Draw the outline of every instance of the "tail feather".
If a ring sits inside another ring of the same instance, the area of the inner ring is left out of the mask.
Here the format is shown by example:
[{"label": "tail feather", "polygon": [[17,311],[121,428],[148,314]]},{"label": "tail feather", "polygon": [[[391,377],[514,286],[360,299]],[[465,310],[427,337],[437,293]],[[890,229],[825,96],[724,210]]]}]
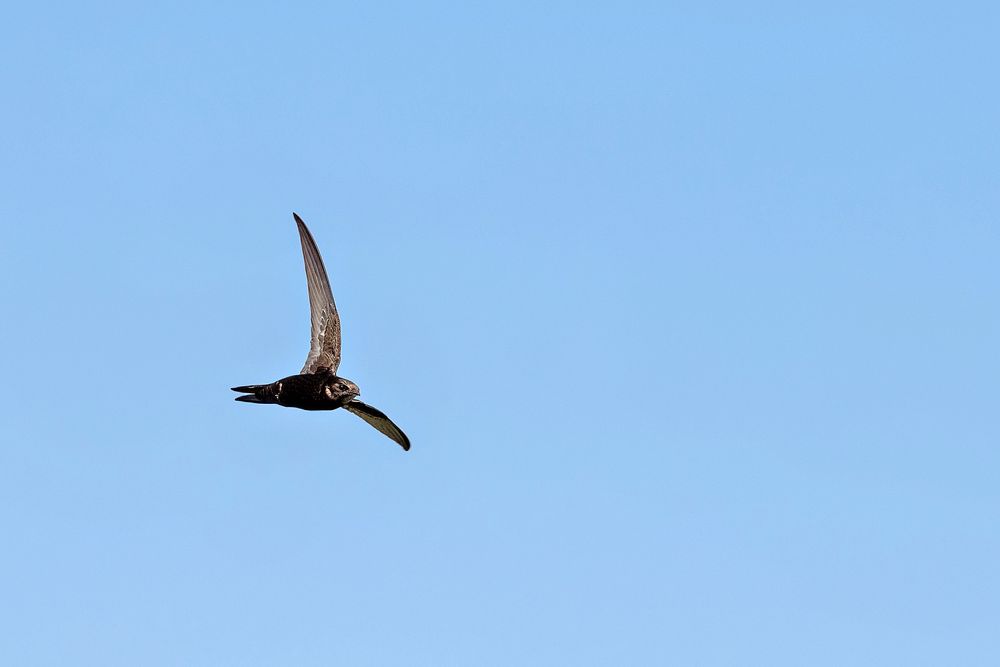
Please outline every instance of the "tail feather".
[{"label": "tail feather", "polygon": [[244,393],[251,393],[255,392],[260,389],[268,385],[247,385],[245,386],[241,386],[230,388],[234,391]]},{"label": "tail feather", "polygon": [[233,387],[233,391],[241,392],[248,395],[238,396],[235,400],[244,402],[269,404],[278,402],[277,401],[271,384],[262,384],[260,385],[249,385]]}]

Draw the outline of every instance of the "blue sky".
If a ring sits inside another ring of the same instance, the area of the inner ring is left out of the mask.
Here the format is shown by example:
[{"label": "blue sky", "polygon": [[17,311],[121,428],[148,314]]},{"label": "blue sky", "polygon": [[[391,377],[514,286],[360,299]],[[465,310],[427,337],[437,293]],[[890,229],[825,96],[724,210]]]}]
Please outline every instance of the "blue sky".
[{"label": "blue sky", "polygon": [[[7,322],[0,330],[0,535],[0,662],[14,665],[996,665],[1000,659],[1000,500],[997,405],[1000,275],[1000,97],[995,86],[999,11],[988,3],[760,3],[713,3],[397,3],[41,4],[8,6],[0,33],[0,297]],[[234,403],[230,385],[271,381],[299,370],[308,346],[307,298],[292,210],[304,216],[323,251],[344,325],[344,374],[409,433],[409,455],[348,413],[310,413]]]}]

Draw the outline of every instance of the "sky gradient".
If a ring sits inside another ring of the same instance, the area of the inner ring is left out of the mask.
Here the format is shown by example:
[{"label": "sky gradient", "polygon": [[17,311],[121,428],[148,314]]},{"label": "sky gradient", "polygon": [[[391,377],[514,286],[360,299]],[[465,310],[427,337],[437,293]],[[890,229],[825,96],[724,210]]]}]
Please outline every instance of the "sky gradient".
[{"label": "sky gradient", "polygon": [[[545,3],[176,4],[20,3],[7,8],[0,32],[0,304],[0,415],[0,663],[11,665],[995,665],[1000,663],[1000,426],[997,419],[1000,324],[1000,94],[996,85],[1000,12],[989,3],[760,3]],[[298,371],[308,350],[308,303],[293,209],[308,223],[324,256],[344,326],[342,372],[410,435],[409,455],[349,413],[311,413],[234,402],[230,385],[267,382]]]}]

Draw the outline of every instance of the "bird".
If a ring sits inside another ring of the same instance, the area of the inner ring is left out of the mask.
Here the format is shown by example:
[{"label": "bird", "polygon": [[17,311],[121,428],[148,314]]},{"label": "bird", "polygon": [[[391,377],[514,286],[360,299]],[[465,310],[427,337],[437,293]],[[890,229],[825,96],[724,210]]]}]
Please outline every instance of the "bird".
[{"label": "bird", "polygon": [[356,415],[401,446],[404,451],[410,451],[410,441],[400,428],[381,411],[357,399],[361,392],[356,383],[337,374],[341,359],[341,324],[324,264],[314,238],[300,216],[293,212],[300,239],[306,273],[311,319],[310,349],[304,365],[298,374],[286,377],[270,383],[232,387],[233,391],[242,393],[234,400],[247,403],[272,404],[312,411],[344,409]]}]

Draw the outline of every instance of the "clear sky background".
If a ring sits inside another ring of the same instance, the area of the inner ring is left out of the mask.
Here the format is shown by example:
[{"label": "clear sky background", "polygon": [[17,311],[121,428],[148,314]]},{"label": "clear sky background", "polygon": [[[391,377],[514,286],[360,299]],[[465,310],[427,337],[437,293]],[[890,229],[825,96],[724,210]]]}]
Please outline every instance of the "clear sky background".
[{"label": "clear sky background", "polygon": [[[1000,14],[993,3],[758,3],[429,3],[8,4],[0,32],[0,293],[5,321],[0,329],[0,662],[9,665],[1000,665],[1000,429],[999,422]],[[409,454],[347,412],[313,413],[233,402],[230,385],[271,381],[299,370],[308,347],[307,296],[293,209],[309,223],[325,258],[345,328],[342,372],[407,431],[414,445]]]}]

